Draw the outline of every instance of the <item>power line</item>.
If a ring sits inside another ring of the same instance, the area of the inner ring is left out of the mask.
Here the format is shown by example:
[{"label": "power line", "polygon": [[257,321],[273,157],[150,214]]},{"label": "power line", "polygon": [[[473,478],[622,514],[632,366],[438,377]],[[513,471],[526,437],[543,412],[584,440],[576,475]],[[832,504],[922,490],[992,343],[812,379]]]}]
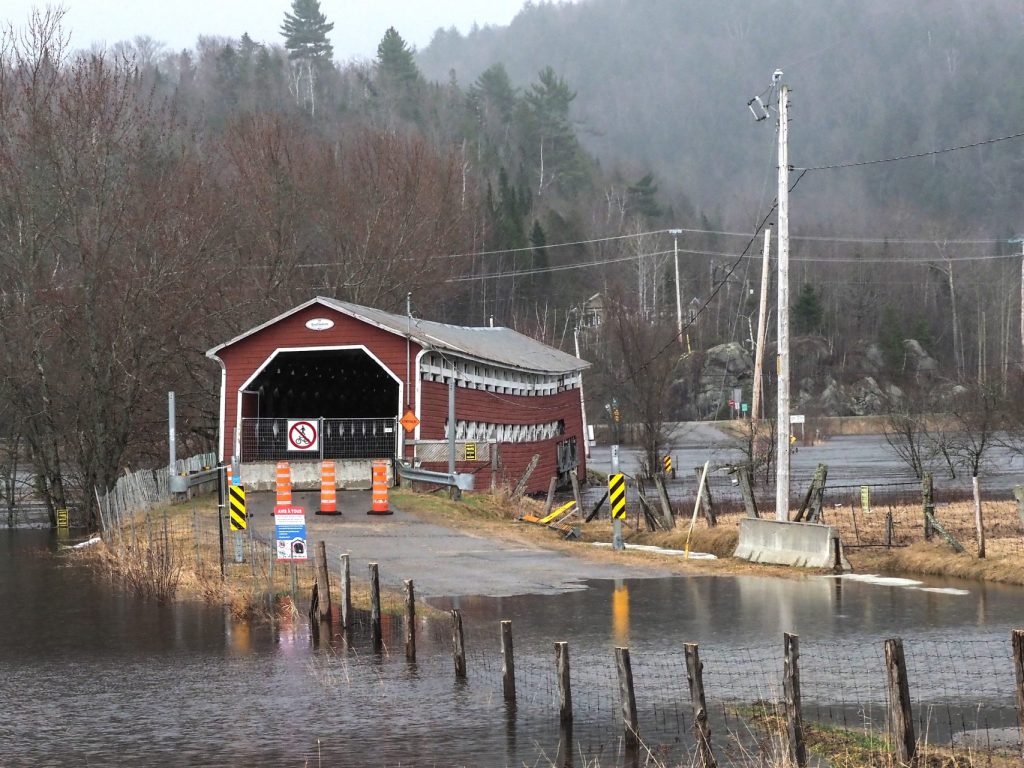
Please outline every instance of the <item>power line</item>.
[{"label": "power line", "polygon": [[1010,135],[977,141],[961,145],[928,151],[872,160],[840,163],[807,167],[792,167],[793,170],[810,171],[838,169],[880,164],[938,155],[988,145],[1019,138],[1024,137],[1024,131]]}]

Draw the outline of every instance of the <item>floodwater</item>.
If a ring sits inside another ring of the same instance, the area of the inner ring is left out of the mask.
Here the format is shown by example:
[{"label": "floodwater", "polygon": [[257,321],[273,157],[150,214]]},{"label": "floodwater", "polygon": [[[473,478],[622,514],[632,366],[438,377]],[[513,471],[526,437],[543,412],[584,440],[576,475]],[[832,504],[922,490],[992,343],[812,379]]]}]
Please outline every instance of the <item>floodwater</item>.
[{"label": "floodwater", "polygon": [[[630,647],[641,737],[671,765],[687,759],[693,744],[682,644],[699,642],[714,740],[742,727],[736,708],[779,696],[783,631],[799,633],[806,718],[884,730],[883,640],[899,635],[904,641],[919,732],[944,741],[979,732],[1017,736],[1009,636],[1011,628],[1024,626],[1024,590],[959,582],[881,583],[819,577],[802,580],[698,577],[592,582],[589,589],[557,595],[459,599],[466,635],[468,677],[458,682],[453,675],[449,621],[418,621],[418,663],[405,662],[398,620],[385,626],[386,652],[373,654],[363,625],[318,643],[303,619],[271,626],[235,622],[220,609],[188,603],[162,607],[139,601],[67,557],[50,555],[55,543],[45,531],[2,531],[0,535],[0,592],[4,613],[0,634],[0,766],[204,765],[247,766],[523,766],[632,764],[622,747],[614,646]],[[553,643],[569,641],[575,718],[572,732],[559,729]],[[499,620],[513,620],[518,704],[512,709],[502,701]]]}]

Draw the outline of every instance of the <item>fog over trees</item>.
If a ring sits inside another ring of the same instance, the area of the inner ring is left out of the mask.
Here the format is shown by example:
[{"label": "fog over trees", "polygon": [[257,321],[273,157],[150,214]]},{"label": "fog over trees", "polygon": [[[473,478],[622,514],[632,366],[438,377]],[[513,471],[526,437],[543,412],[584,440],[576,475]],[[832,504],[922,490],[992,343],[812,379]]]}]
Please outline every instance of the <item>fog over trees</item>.
[{"label": "fog over trees", "polygon": [[[0,474],[12,478],[17,456],[38,472],[37,489],[54,505],[90,503],[92,487],[107,488],[124,468],[163,461],[167,389],[178,391],[186,451],[206,449],[215,439],[218,380],[202,351],[319,293],[401,312],[411,291],[416,315],[449,322],[508,325],[569,350],[578,325],[583,356],[599,362],[587,390],[599,408],[626,379],[602,374],[627,364],[623,342],[641,338],[657,358],[628,364],[659,371],[655,397],[663,398],[681,355],[692,363],[714,344],[749,342],[761,269],[754,226],[773,217],[775,120],[754,123],[745,103],[766,88],[777,65],[793,88],[791,160],[798,168],[883,158],[973,143],[1024,131],[1018,76],[1023,7],[1010,1],[888,3],[881,0],[681,3],[664,0],[589,0],[571,5],[528,5],[508,28],[438,33],[427,50],[413,51],[398,25],[382,31],[375,61],[341,64],[331,59],[329,14],[314,0],[281,3],[281,38],[202,37],[191,50],[171,51],[147,36],[93,51],[69,51],[59,12],[42,12],[2,32],[0,57]],[[1023,140],[1009,140],[902,162],[806,172],[792,192],[793,297],[799,330],[817,345],[796,376],[838,375],[869,346],[880,349],[879,375],[911,388],[917,379],[903,342],[913,337],[946,378],[1009,391],[1020,362],[1020,253]],[[672,228],[680,228],[680,287],[686,318],[685,339],[676,339]],[[659,420],[677,418],[691,395],[683,385],[653,410]],[[653,404],[636,403],[628,421]]]}]

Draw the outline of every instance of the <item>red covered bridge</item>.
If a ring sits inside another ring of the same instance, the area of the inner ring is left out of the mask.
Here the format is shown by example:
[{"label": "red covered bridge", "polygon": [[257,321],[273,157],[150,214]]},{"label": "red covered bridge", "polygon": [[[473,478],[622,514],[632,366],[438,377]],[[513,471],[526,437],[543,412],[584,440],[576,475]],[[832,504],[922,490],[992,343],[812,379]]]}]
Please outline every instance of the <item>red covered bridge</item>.
[{"label": "red covered bridge", "polygon": [[[527,489],[532,492],[545,491],[550,477],[585,470],[581,383],[588,363],[507,328],[456,326],[413,318],[319,296],[207,352],[221,364],[220,456],[239,461],[243,483],[254,489],[272,488],[276,461],[290,460],[296,487],[319,487],[319,459],[336,460],[339,487],[368,487],[372,459],[404,459],[431,469],[448,469],[448,382],[455,379],[457,471],[477,474],[476,488],[488,486],[494,469],[499,482],[517,481],[535,454],[541,458]],[[409,434],[399,424],[399,419],[411,409],[421,423]]]}]

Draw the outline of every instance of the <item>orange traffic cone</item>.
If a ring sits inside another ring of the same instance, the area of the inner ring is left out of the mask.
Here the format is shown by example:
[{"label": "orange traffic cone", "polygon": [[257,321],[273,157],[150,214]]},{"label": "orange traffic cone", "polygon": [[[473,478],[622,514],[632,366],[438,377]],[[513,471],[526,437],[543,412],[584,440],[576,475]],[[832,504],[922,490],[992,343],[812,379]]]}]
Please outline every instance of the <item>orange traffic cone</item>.
[{"label": "orange traffic cone", "polygon": [[389,510],[388,497],[387,470],[388,465],[388,461],[374,461],[372,467],[372,509],[366,513],[369,515],[387,515],[394,514]]},{"label": "orange traffic cone", "polygon": [[333,461],[323,461],[321,469],[321,494],[320,507],[317,514],[322,515],[339,515],[342,513],[337,509],[336,496],[336,478],[335,465]]}]

